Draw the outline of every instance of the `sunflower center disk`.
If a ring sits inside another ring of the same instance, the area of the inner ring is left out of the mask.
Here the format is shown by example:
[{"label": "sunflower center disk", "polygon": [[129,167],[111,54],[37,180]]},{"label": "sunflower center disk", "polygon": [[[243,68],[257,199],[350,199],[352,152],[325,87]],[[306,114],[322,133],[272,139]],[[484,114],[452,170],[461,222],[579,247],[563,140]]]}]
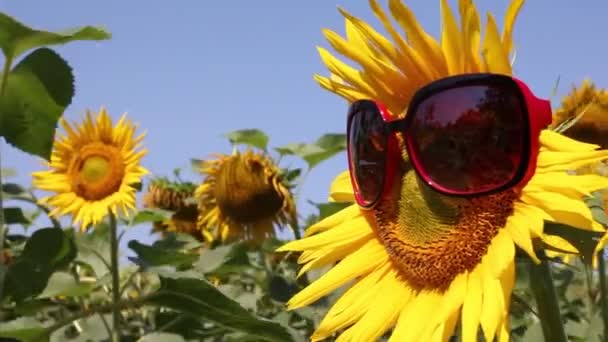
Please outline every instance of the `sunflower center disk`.
[{"label": "sunflower center disk", "polygon": [[110,168],[110,164],[108,160],[103,157],[99,156],[92,156],[84,161],[80,174],[82,179],[89,183],[94,183],[99,181],[106,177],[108,173]]},{"label": "sunflower center disk", "polygon": [[241,156],[227,159],[221,167],[218,173],[215,191],[215,197],[221,211],[227,216],[236,222],[245,224],[258,222],[260,220],[271,218],[282,208],[283,202],[283,195],[273,187],[272,180],[274,176],[270,169],[268,171],[260,161],[253,159],[246,159]]},{"label": "sunflower center disk", "polygon": [[68,173],[71,181],[73,191],[86,200],[100,200],[115,192],[119,189],[123,179],[125,171],[123,159],[120,152],[116,147],[99,143],[93,143],[85,146],[77,153],[75,153],[69,167]]},{"label": "sunflower center disk", "polygon": [[401,271],[402,276],[408,280],[413,286],[422,289],[446,290],[457,275],[474,269],[486,253],[491,241],[505,224],[507,219],[513,212],[513,203],[517,197],[516,190],[511,190],[498,194],[472,199],[458,199],[445,197],[434,192],[419,181],[412,170],[403,175],[401,186],[396,186],[388,199],[383,201],[374,212],[379,237],[394,262]]}]

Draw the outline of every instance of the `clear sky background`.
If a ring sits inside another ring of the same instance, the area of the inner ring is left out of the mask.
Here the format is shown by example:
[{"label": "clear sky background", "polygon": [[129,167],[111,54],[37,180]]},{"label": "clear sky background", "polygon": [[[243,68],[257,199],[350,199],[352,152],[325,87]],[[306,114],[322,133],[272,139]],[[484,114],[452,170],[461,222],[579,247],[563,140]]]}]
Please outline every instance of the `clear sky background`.
[{"label": "clear sky background", "polygon": [[[80,1],[0,0],[0,10],[36,28],[55,30],[84,25],[103,25],[113,34],[112,40],[99,42],[78,42],[55,48],[73,67],[76,80],[76,94],[64,117],[75,120],[88,108],[96,110],[105,105],[114,119],[126,112],[148,132],[145,144],[149,151],[143,162],[155,175],[170,175],[175,167],[189,168],[189,158],[204,158],[215,152],[228,153],[231,147],[222,134],[240,128],[260,128],[271,136],[271,148],[293,142],[310,142],[326,132],[344,132],[346,104],[342,99],[321,89],[311,78],[314,73],[327,73],[315,49],[316,45],[328,46],[321,33],[321,28],[331,28],[343,34],[345,24],[336,7],[341,6],[381,29],[366,0],[252,1]],[[574,83],[578,84],[588,76],[600,87],[608,87],[608,17],[608,0],[530,0],[524,6],[517,21],[514,37],[517,54],[515,74],[527,82],[538,96],[549,97],[558,75],[561,79],[558,96],[566,94]],[[311,210],[304,200],[325,201],[332,178],[347,167],[344,153],[316,167],[305,182],[300,201],[304,214]],[[29,173],[40,168],[39,160],[3,144],[0,148],[2,166],[19,169],[18,181],[30,185]],[[438,0],[405,0],[428,32],[439,38],[440,14]],[[501,27],[508,0],[481,1],[476,0],[485,24],[485,12],[492,11]],[[128,236],[146,239],[144,231],[134,230]],[[457,1],[451,0],[451,8],[457,13]],[[199,178],[192,175],[191,180],[199,182]],[[386,8],[388,1],[380,1]]]}]

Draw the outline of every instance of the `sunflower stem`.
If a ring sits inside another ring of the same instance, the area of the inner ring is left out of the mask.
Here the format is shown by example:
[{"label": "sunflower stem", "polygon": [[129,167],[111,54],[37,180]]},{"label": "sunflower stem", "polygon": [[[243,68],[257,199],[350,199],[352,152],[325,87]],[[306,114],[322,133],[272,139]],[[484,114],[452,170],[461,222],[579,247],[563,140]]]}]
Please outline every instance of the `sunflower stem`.
[{"label": "sunflower stem", "polygon": [[120,342],[120,306],[117,305],[120,301],[120,275],[118,259],[118,251],[117,222],[116,217],[112,211],[109,212],[110,229],[111,267],[112,289],[112,313],[113,323],[112,342]]},{"label": "sunflower stem", "polygon": [[604,255],[604,248],[598,252],[597,256],[598,260],[598,267],[600,290],[600,302],[604,326],[603,341],[608,341],[608,286],[606,280],[606,267]]},{"label": "sunflower stem", "polygon": [[[0,155],[0,265],[4,265],[4,246],[6,231],[4,212],[3,194],[2,187],[2,174],[1,153]],[[3,69],[2,77],[0,83],[0,97],[2,97],[7,84],[8,79],[8,75],[12,64],[13,58],[13,54],[8,54],[5,58]],[[3,298],[3,278],[0,278],[0,298]]]},{"label": "sunflower stem", "polygon": [[561,317],[557,296],[551,273],[551,269],[547,258],[542,250],[537,252],[538,255],[541,260],[540,264],[536,264],[533,260],[529,259],[529,276],[531,289],[536,299],[537,306],[537,310],[542,328],[545,341],[556,342],[568,342]]}]

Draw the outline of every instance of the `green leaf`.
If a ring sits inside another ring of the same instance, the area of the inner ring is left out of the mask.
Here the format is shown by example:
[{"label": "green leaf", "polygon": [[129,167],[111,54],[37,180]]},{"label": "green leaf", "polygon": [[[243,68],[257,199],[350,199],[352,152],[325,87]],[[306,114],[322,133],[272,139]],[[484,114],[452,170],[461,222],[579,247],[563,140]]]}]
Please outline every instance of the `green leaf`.
[{"label": "green leaf", "polygon": [[205,323],[201,320],[191,315],[173,311],[160,311],[155,314],[155,324],[158,328],[162,327],[164,332],[178,334],[187,339],[188,340],[200,340],[200,337],[208,337],[204,328]]},{"label": "green leaf", "polygon": [[197,173],[201,171],[200,170],[204,162],[203,160],[199,159],[191,158],[190,161],[190,163],[192,171]]},{"label": "green leaf", "polygon": [[177,334],[165,333],[160,333],[157,332],[149,334],[143,336],[139,339],[136,341],[141,342],[185,342],[186,340],[181,336]]},{"label": "green leaf", "polygon": [[298,288],[295,284],[286,280],[286,279],[279,275],[273,274],[268,279],[268,286],[270,297],[275,300],[281,302],[286,302],[297,292]]},{"label": "green leaf", "polygon": [[544,229],[546,234],[560,236],[569,242],[580,251],[582,261],[588,264],[591,264],[597,243],[603,234],[600,232],[594,232],[581,229],[562,224],[551,222],[545,222],[545,227]]},{"label": "green leaf", "polygon": [[76,257],[76,250],[74,242],[59,228],[44,228],[35,232],[28,240],[21,255],[14,260],[10,265],[5,278],[5,295],[10,296],[16,301],[20,301],[29,297],[34,296],[42,292],[47,285],[48,280],[57,269],[67,266]]},{"label": "green leaf", "polygon": [[47,298],[59,296],[72,297],[77,297],[85,295],[91,292],[96,285],[92,283],[78,283],[74,277],[68,273],[64,272],[55,272],[50,278],[45,289],[38,297],[41,298]]},{"label": "green leaf", "polygon": [[346,202],[328,202],[326,203],[317,203],[316,206],[319,210],[319,219],[322,219],[332,215],[338,212],[351,205],[353,204]]},{"label": "green leaf", "polygon": [[11,178],[17,176],[17,171],[13,168],[0,168],[0,170],[3,179]]},{"label": "green leaf", "polygon": [[166,219],[170,218],[172,213],[170,211],[154,208],[149,208],[140,211],[133,217],[130,223],[131,226],[134,226],[145,223],[152,223],[166,220]]},{"label": "green leaf", "polygon": [[201,252],[199,260],[196,266],[201,272],[206,273],[212,272],[218,268],[227,261],[228,256],[231,251],[233,247],[232,245],[226,245],[222,246],[219,246],[213,249],[206,249]]},{"label": "green leaf", "polygon": [[33,29],[27,26],[6,14],[0,13],[0,48],[3,52],[6,58],[12,59],[30,49],[43,46],[62,44],[78,40],[105,40],[111,38],[111,34],[101,28],[89,26],[78,28],[74,28],[55,33],[46,31]]},{"label": "green leaf", "polygon": [[259,148],[259,149],[266,150],[268,144],[269,138],[266,133],[258,129],[241,129],[243,130],[238,130],[225,134],[225,137],[228,138],[231,143],[236,145],[240,144],[247,145]]},{"label": "green leaf", "polygon": [[341,133],[328,133],[318,138],[315,144],[320,147],[327,150],[342,150],[346,149],[346,135]]},{"label": "green leaf", "polygon": [[[21,185],[14,183],[3,183],[1,189],[1,191],[7,194],[12,195],[18,195],[22,194],[26,192],[26,189],[21,186]],[[3,177],[4,179],[4,175],[3,173]]]},{"label": "green leaf", "polygon": [[161,306],[192,315],[216,324],[232,331],[245,333],[249,336],[260,341],[288,342],[293,340],[289,332],[279,324],[255,316],[229,298],[224,295],[217,289],[205,281],[194,279],[173,279],[161,278],[161,288],[147,300],[149,304]]},{"label": "green leaf", "polygon": [[281,155],[294,155],[303,159],[308,165],[310,170],[315,167],[315,166],[341,152],[346,148],[345,134],[332,133],[323,135],[313,144],[303,143],[292,143],[274,149]]},{"label": "green leaf", "polygon": [[21,208],[17,207],[8,207],[3,209],[5,221],[6,224],[22,224],[26,225],[32,222],[25,217],[25,216]]},{"label": "green leaf", "polygon": [[284,180],[288,183],[290,183],[294,181],[301,175],[302,171],[302,169],[298,168],[294,169],[287,169],[283,170],[284,178]]},{"label": "green leaf", "polygon": [[247,253],[247,247],[245,243],[234,243],[229,245],[220,246],[210,250],[209,249],[202,251],[199,260],[196,264],[197,269],[204,273],[212,273],[218,275],[223,275],[242,272],[244,268],[252,266]]},{"label": "green leaf", "polygon": [[48,160],[51,152],[57,122],[70,102],[74,94],[73,77],[72,71],[68,64],[56,53],[49,49],[42,48],[32,52],[21,61],[8,75],[7,84],[4,94],[0,97],[0,134],[11,144],[21,150],[44,158]]},{"label": "green leaf", "polygon": [[[23,317],[7,322],[3,322],[0,326],[0,337],[9,338],[13,338],[17,339],[21,341],[34,341],[40,336],[44,335],[45,330],[41,323],[33,318],[29,317]],[[48,341],[48,338],[45,340]]]},{"label": "green leaf", "polygon": [[137,258],[129,258],[135,263],[144,267],[167,265],[170,265],[178,267],[190,266],[198,259],[198,255],[194,253],[179,252],[176,248],[167,248],[166,244],[163,245],[162,241],[157,241],[151,246],[140,243],[136,240],[130,240],[128,246],[137,254]]},{"label": "green leaf", "polygon": [[106,314],[102,315],[98,314],[77,321],[80,329],[78,336],[74,338],[74,330],[72,324],[65,326],[51,334],[50,341],[48,342],[93,342],[110,341],[110,337],[108,334],[105,324],[106,322],[111,330],[112,328],[112,318],[111,314]]},{"label": "green leaf", "polygon": [[110,240],[109,227],[105,222],[97,225],[87,233],[83,233],[77,232],[73,233],[74,238],[78,251],[76,261],[90,268],[97,278],[101,278],[110,271],[106,265],[110,265]]}]

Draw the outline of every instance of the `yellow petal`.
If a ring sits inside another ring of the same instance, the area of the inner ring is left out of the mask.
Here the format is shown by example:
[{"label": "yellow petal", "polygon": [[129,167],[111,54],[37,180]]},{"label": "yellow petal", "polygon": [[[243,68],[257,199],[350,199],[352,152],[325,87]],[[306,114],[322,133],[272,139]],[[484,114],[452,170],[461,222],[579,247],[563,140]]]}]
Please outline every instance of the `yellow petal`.
[{"label": "yellow petal", "polygon": [[354,204],[337,212],[332,215],[325,218],[306,229],[305,236],[307,237],[320,232],[325,231],[338,225],[344,222],[355,218],[362,215],[361,211],[358,205]]},{"label": "yellow petal", "polygon": [[384,295],[378,295],[374,302],[361,318],[350,328],[341,334],[337,341],[349,341],[353,339],[364,341],[375,341],[394,325],[402,310],[407,305],[409,300],[412,295],[412,291],[405,285],[401,279],[398,279],[398,275],[396,270],[391,270],[387,274],[377,285],[375,289],[380,294],[391,294],[390,296]]},{"label": "yellow petal", "polygon": [[341,82],[339,82],[323,76],[314,74],[313,79],[323,88],[329,91],[337,94],[341,96],[350,102],[353,102],[357,100],[362,99],[370,98],[371,96],[353,87]]},{"label": "yellow petal", "polygon": [[466,296],[464,300],[461,319],[462,331],[462,338],[463,342],[477,342],[477,338],[482,304],[482,286],[480,273],[482,268],[478,266],[468,277]]},{"label": "yellow petal", "polygon": [[480,27],[480,19],[476,8],[473,4],[471,0],[460,0],[459,3],[460,13],[462,24],[462,36],[464,60],[464,71],[467,73],[482,71],[481,63],[479,54],[480,50],[480,42],[481,38]]},{"label": "yellow petal", "polygon": [[399,317],[396,327],[388,342],[413,341],[419,341],[425,332],[429,331],[432,324],[429,319],[437,308],[441,305],[442,295],[434,291],[430,291],[422,290],[416,295],[404,309]]},{"label": "yellow petal", "polygon": [[483,278],[483,302],[482,304],[480,322],[486,341],[493,341],[498,327],[502,320],[505,308],[504,297],[501,285],[499,280],[489,275]]},{"label": "yellow petal", "polygon": [[514,25],[518,14],[525,1],[526,0],[512,0],[507,10],[504,23],[504,30],[502,36],[502,43],[508,55],[512,50],[513,46],[512,34]]},{"label": "yellow petal", "polygon": [[443,23],[441,42],[442,46],[442,50],[445,56],[448,69],[449,74],[460,74],[464,72],[463,48],[462,37],[456,21],[446,0],[441,0],[442,25]]},{"label": "yellow petal", "polygon": [[406,35],[412,47],[416,51],[420,51],[421,55],[426,57],[432,66],[436,69],[439,74],[446,74],[448,71],[445,59],[441,47],[435,39],[425,31],[416,19],[416,18],[412,11],[400,0],[389,0],[389,8],[393,16],[405,32]]},{"label": "yellow petal", "polygon": [[528,227],[529,223],[520,215],[514,214],[508,218],[506,225],[506,229],[517,246],[527,253],[536,263],[540,263],[540,261],[535,253],[530,233],[532,233]]},{"label": "yellow petal", "polygon": [[360,320],[363,315],[374,305],[376,297],[383,297],[382,293],[378,289],[380,279],[382,279],[390,268],[390,263],[385,265],[359,280],[343,294],[329,310],[311,337],[312,342],[322,340],[330,336],[336,331],[341,330]]},{"label": "yellow petal", "polygon": [[552,151],[571,152],[575,152],[592,151],[598,149],[600,145],[591,144],[582,142],[575,140],[553,131],[549,130],[541,130],[540,141],[542,146]]},{"label": "yellow petal", "polygon": [[487,16],[486,35],[483,44],[482,54],[488,71],[494,73],[509,75],[511,74],[511,67],[507,52],[505,51],[500,39],[497,26],[493,16],[489,12]]},{"label": "yellow petal", "polygon": [[330,187],[329,201],[336,202],[355,202],[354,194],[353,190],[349,171],[348,170],[341,173],[335,178]]},{"label": "yellow petal", "polygon": [[389,262],[387,253],[385,251],[383,246],[375,240],[371,240],[355,253],[349,255],[341,261],[329,271],[291,298],[288,303],[289,310],[305,306],[317,300],[356,277],[365,275],[385,263]]},{"label": "yellow petal", "polygon": [[533,205],[543,210],[550,216],[552,221],[563,223],[582,229],[603,231],[603,229],[595,223],[590,210],[583,201],[571,199],[559,193],[539,192],[522,193],[521,201]]},{"label": "yellow petal", "polygon": [[574,254],[579,254],[579,250],[569,242],[561,237],[556,235],[543,234],[542,239],[544,243],[562,251]]}]

